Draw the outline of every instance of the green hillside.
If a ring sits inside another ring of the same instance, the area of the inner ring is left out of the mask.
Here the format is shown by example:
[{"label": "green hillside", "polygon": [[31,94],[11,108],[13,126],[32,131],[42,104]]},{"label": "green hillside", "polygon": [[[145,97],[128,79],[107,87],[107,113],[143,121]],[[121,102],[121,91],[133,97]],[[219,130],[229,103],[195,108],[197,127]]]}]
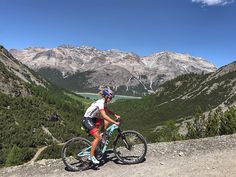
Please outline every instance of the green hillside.
[{"label": "green hillside", "polygon": [[[56,139],[60,142],[64,142],[69,139],[73,137],[78,136],[81,132],[80,128],[81,124],[80,122],[84,109],[81,103],[65,95],[64,95],[62,91],[56,88],[51,88],[48,90],[44,88],[36,87],[32,88],[33,96],[25,97],[13,97],[0,93],[0,128],[1,132],[0,141],[1,142],[0,147],[1,154],[0,159],[0,165],[3,165],[7,160],[7,156],[11,150],[15,146],[24,150],[23,154],[27,154],[28,150],[30,152],[38,147],[53,144],[53,138],[45,133],[42,127],[46,127]],[[29,160],[33,155],[32,153],[31,156],[26,158],[27,159],[22,158],[20,162]]]},{"label": "green hillside", "polygon": [[[67,76],[68,77],[63,78],[62,73],[56,69],[48,68],[42,68],[37,71],[41,76],[42,76],[51,82],[60,87],[66,89],[73,91],[80,92],[87,92],[96,93],[97,91],[97,87],[90,87],[90,84],[87,82],[91,75],[94,71],[76,72],[75,74]],[[121,86],[117,88],[116,89],[116,93],[122,95],[142,96],[147,92],[141,84],[140,84],[136,86],[130,86],[128,91],[126,87],[127,86]],[[147,89],[150,85],[146,85]],[[155,85],[152,87],[156,88]],[[144,77],[146,76],[141,76]]]},{"label": "green hillside", "polygon": [[183,75],[165,83],[159,88],[156,94],[144,97],[140,100],[135,100],[117,101],[111,105],[112,109],[119,113],[123,117],[124,121],[123,125],[125,129],[135,129],[143,133],[147,137],[149,141],[152,141],[155,134],[153,131],[159,126],[163,125],[168,121],[174,121],[178,123],[189,119],[200,109],[205,112],[220,105],[227,107],[236,102],[236,94],[233,90],[236,86],[236,66],[233,70],[218,76],[217,73],[203,75],[191,74]]},{"label": "green hillside", "polygon": [[0,167],[19,164],[29,161],[34,155],[38,147],[47,146],[63,142],[82,133],[80,129],[81,125],[81,118],[84,112],[84,106],[79,97],[74,94],[59,88],[47,82],[35,73],[23,65],[18,63],[3,47],[0,52]]},{"label": "green hillside", "polygon": [[78,72],[75,74],[71,76],[64,78],[63,77],[61,72],[55,69],[49,68],[43,68],[38,70],[38,73],[45,78],[46,78],[51,82],[62,88],[64,88],[70,90],[78,91],[78,90],[82,91],[91,92],[96,92],[97,90],[97,88],[85,88],[86,83],[87,85],[87,80],[89,79],[89,75],[92,73],[88,71],[86,72],[81,72],[83,73]]},{"label": "green hillside", "polygon": [[[44,79],[17,61],[3,48],[0,51],[0,167],[21,164],[30,160],[34,155],[37,149],[44,146],[49,146],[38,159],[60,157],[60,148],[59,144],[73,137],[82,135],[86,137],[85,133],[80,130],[82,117],[86,108],[92,101],[57,87]],[[178,132],[178,128],[175,123],[181,124],[182,121],[197,117],[195,124],[189,125],[189,131],[188,138],[202,137],[210,135],[218,135],[236,132],[236,109],[232,108],[224,115],[220,113],[214,116],[207,121],[201,113],[196,115],[196,111],[200,110],[204,112],[211,110],[219,106],[226,108],[236,103],[236,62],[221,68],[214,73],[204,75],[190,74],[180,76],[163,84],[156,93],[136,100],[119,100],[109,105],[110,109],[121,115],[123,121],[121,127],[123,130],[132,129],[141,132],[146,138],[148,142],[164,141],[182,139]],[[82,79],[69,80],[71,83],[77,85],[87,79],[88,74],[78,76]],[[200,134],[198,130],[199,120],[202,124]],[[61,83],[61,87],[67,83]],[[215,116],[219,121],[215,122]],[[214,129],[220,126],[220,130]],[[52,74],[52,77],[56,76]]]}]

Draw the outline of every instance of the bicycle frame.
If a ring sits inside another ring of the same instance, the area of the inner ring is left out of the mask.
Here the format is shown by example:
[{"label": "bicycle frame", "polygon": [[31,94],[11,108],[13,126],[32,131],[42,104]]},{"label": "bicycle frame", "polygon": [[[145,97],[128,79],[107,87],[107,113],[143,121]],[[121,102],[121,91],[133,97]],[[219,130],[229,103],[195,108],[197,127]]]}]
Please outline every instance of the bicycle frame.
[{"label": "bicycle frame", "polygon": [[[106,129],[106,133],[107,131],[110,138],[111,136],[113,134],[114,130],[118,129],[119,134],[121,131],[117,125],[114,124],[110,126]],[[90,153],[91,146],[90,146],[86,148],[79,153],[78,156],[82,156],[81,157],[89,155]],[[110,139],[109,137],[104,144],[104,146],[103,146],[101,151],[102,153],[103,154],[104,154],[109,144],[110,140]]]}]

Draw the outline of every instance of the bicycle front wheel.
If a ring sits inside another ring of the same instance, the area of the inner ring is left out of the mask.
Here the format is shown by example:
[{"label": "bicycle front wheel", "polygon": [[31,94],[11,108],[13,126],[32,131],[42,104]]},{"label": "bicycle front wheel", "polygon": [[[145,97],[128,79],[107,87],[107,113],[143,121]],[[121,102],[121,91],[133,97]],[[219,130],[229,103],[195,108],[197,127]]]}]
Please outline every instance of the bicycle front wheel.
[{"label": "bicycle front wheel", "polygon": [[70,170],[74,171],[78,171],[86,169],[89,165],[88,161],[87,161],[89,153],[91,147],[91,143],[90,141],[86,139],[81,137],[77,137],[70,140],[65,143],[62,149],[61,155],[62,157],[62,159],[66,167]]},{"label": "bicycle front wheel", "polygon": [[116,156],[122,163],[129,164],[134,164],[138,163],[143,162],[147,152],[147,144],[145,139],[141,134],[137,132],[132,130],[122,132],[119,136],[118,134],[117,140],[114,142],[114,146],[113,150]]}]

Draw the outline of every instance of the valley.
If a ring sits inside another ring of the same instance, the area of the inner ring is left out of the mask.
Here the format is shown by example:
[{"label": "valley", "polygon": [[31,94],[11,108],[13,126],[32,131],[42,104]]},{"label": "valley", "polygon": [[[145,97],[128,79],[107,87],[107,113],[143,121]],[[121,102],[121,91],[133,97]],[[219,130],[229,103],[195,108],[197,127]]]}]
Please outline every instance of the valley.
[{"label": "valley", "polygon": [[[98,92],[97,88],[90,92],[84,92],[90,90],[84,88],[83,92],[78,92],[81,96],[65,89],[62,85],[51,82],[49,77],[45,77],[37,71],[34,71],[15,59],[6,49],[2,48],[0,52],[0,87],[1,91],[0,96],[0,112],[1,144],[0,166],[19,165],[32,159],[37,149],[47,146],[40,155],[37,160],[43,159],[60,158],[60,154],[61,146],[56,142],[64,142],[73,137],[80,136],[86,136],[85,132],[81,131],[81,119],[86,108],[90,105],[93,100],[98,98],[94,93]],[[138,131],[143,134],[149,143],[153,142],[164,141],[183,140],[191,137],[194,138],[236,133],[236,128],[233,126],[229,129],[230,124],[234,125],[236,96],[236,63],[234,62],[209,73],[188,73],[180,75],[159,85],[156,89],[142,97],[132,96],[124,92],[126,95],[120,95],[121,92],[114,90],[117,96],[115,101],[109,105],[110,109],[119,114],[123,120],[122,129],[133,129]],[[194,129],[194,124],[191,129],[185,129],[185,131],[194,130],[185,136],[179,134],[179,130],[185,121],[190,121],[199,117],[205,122],[208,127],[198,134]],[[226,126],[223,124],[216,124],[221,127],[218,132],[213,130],[215,124],[201,118],[203,113],[210,112],[219,109],[223,109],[225,113],[218,111],[216,118],[226,122]],[[87,81],[88,75],[84,73],[82,78],[76,82],[76,77],[69,82],[76,83],[83,86]],[[18,158],[12,158],[15,154],[19,154]],[[116,89],[122,88],[125,92],[126,88],[122,86]],[[61,77],[59,71],[55,72]],[[51,77],[56,75],[47,75]]]}]

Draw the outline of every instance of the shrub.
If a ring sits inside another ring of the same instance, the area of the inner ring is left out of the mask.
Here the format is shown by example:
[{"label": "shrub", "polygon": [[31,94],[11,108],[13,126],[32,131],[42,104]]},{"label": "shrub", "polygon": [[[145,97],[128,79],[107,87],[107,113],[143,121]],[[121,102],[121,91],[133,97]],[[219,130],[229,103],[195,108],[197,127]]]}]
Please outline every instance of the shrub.
[{"label": "shrub", "polygon": [[157,132],[157,136],[156,140],[160,142],[161,141],[173,141],[180,140],[182,139],[180,134],[179,133],[179,128],[176,126],[174,121],[167,121],[163,128],[162,128]]},{"label": "shrub", "polygon": [[220,123],[222,116],[223,118],[223,113],[221,109],[222,108],[219,108],[214,112],[211,111],[208,116],[206,128],[206,135],[207,137],[211,136],[209,137],[220,135],[220,129],[221,121]]},{"label": "shrub", "polygon": [[35,150],[28,148],[21,148],[16,145],[13,145],[13,146],[7,155],[5,164],[7,165],[5,166],[19,165],[30,160],[34,155],[35,154]]},{"label": "shrub", "polygon": [[37,160],[46,159],[54,159],[61,158],[61,151],[62,147],[58,145],[54,144],[50,146],[45,149],[40,155]]},{"label": "shrub", "polygon": [[192,138],[201,138],[205,137],[206,122],[206,118],[204,114],[202,114],[202,112],[200,108],[198,108],[198,110],[193,119],[193,122],[192,123],[188,123],[187,126],[188,132],[186,136],[186,137],[191,139]]},{"label": "shrub", "polygon": [[224,117],[223,115],[221,119],[220,134],[222,135],[227,134],[231,134],[236,133],[236,109],[235,107],[231,107],[224,113]]},{"label": "shrub", "polygon": [[187,124],[188,132],[186,136],[188,138],[200,138],[212,136],[223,135],[236,133],[236,108],[234,107],[230,107],[224,114],[220,107],[214,111],[216,112],[210,112],[207,118],[201,113],[199,111],[195,116],[192,123]]}]

